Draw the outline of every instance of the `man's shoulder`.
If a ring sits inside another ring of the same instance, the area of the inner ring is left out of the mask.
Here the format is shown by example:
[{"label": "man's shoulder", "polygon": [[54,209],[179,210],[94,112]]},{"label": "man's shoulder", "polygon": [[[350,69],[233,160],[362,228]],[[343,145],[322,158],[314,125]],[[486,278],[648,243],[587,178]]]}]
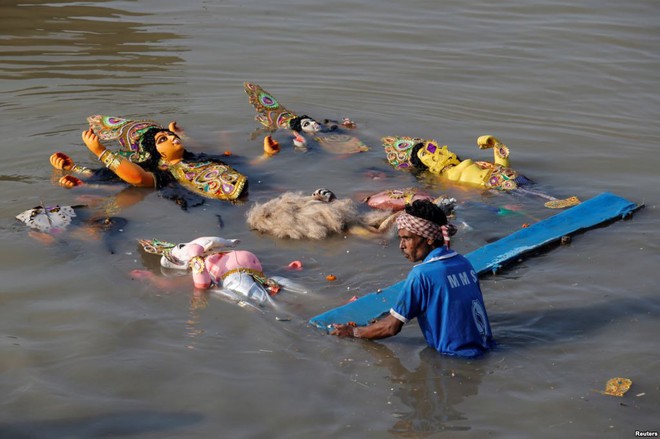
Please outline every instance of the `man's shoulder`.
[{"label": "man's shoulder", "polygon": [[452,251],[450,252],[440,253],[434,257],[430,257],[424,262],[418,264],[411,268],[410,274],[418,276],[431,275],[436,275],[439,273],[443,273],[449,270],[454,270],[458,269],[465,270],[473,270],[473,267],[470,261],[463,254]]},{"label": "man's shoulder", "polygon": [[430,267],[434,268],[444,264],[444,262],[452,261],[457,260],[464,260],[465,258],[454,250],[449,250],[443,247],[444,248],[438,248],[431,251],[424,260],[424,261],[414,266],[413,269],[419,269],[424,270]]}]

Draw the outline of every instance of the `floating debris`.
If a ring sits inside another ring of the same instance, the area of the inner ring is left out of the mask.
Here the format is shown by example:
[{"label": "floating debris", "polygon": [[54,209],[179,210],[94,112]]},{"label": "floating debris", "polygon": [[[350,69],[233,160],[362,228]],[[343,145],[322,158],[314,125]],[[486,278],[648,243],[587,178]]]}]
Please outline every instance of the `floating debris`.
[{"label": "floating debris", "polygon": [[294,260],[288,264],[288,268],[290,269],[297,270],[302,270],[303,266],[302,262],[298,260]]},{"label": "floating debris", "polygon": [[601,392],[602,393],[608,395],[621,397],[630,389],[632,382],[630,379],[617,377],[608,380],[605,387],[605,391]]}]

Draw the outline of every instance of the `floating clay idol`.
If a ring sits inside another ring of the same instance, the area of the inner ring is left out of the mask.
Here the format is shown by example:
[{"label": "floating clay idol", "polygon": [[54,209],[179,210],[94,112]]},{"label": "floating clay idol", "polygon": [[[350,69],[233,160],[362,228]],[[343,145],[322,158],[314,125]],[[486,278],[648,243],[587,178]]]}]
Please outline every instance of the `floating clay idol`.
[{"label": "floating clay idol", "polygon": [[461,160],[445,146],[441,146],[437,141],[403,136],[390,136],[381,138],[388,161],[394,168],[421,172],[425,171],[457,183],[504,191],[517,190],[551,200],[544,205],[550,208],[561,208],[579,204],[579,200],[575,197],[571,197],[565,200],[560,200],[539,192],[520,187],[532,184],[531,180],[509,167],[509,148],[496,138],[490,135],[478,137],[477,144],[480,149],[493,149],[494,157],[494,162],[476,161],[471,159]]},{"label": "floating clay idol", "polygon": [[[109,116],[95,115],[88,117],[89,130],[83,132],[82,137],[88,149],[113,173],[127,183],[139,187],[149,187],[161,189],[175,182],[192,193],[207,198],[235,201],[242,195],[247,186],[247,178],[219,159],[203,154],[195,154],[186,150],[179,136],[176,124],[172,122],[167,129],[152,121],[144,120],[132,120]],[[88,177],[98,172],[78,166],[67,155],[58,152],[52,155],[50,160],[53,167]],[[65,176],[60,181],[60,186],[73,187],[83,183],[80,179]],[[101,144],[101,141],[118,141],[119,150],[113,150]]]},{"label": "floating clay idol", "polygon": [[434,198],[426,192],[413,188],[407,188],[403,189],[397,189],[385,190],[367,197],[363,201],[370,207],[381,210],[389,210],[398,211],[404,209],[406,204],[410,204],[416,200],[428,200],[433,201]]},{"label": "floating clay idol", "polygon": [[366,204],[373,209],[392,212],[392,220],[408,205],[417,200],[427,200],[431,201],[440,207],[448,218],[452,216],[457,203],[457,199],[442,195],[435,198],[423,190],[412,188],[385,190],[368,196],[362,200]]},{"label": "floating clay idol", "polygon": [[34,230],[45,233],[57,234],[63,232],[71,223],[73,219],[77,216],[75,210],[77,208],[85,207],[84,205],[72,206],[45,206],[41,205],[27,210],[16,216],[16,218]]},{"label": "floating clay idol", "polygon": [[[212,288],[221,293],[236,300],[247,299],[260,305],[272,302],[272,297],[279,293],[281,289],[299,293],[307,293],[300,286],[283,277],[277,276],[269,277],[264,274],[261,262],[254,253],[244,250],[226,250],[230,247],[234,247],[238,244],[238,240],[212,236],[196,238],[192,242],[176,244],[158,240],[139,240],[140,245],[148,253],[160,255],[160,263],[163,268],[184,271],[191,271],[194,287],[205,290]],[[142,273],[139,269],[134,274]]]},{"label": "floating clay idol", "polygon": [[[124,218],[96,214],[84,215],[82,220],[76,212],[87,209],[87,205],[62,206],[58,205],[53,206],[41,205],[25,211],[15,217],[30,228],[29,235],[45,244],[52,244],[59,238],[65,237],[70,238],[97,239],[101,237],[104,232],[110,235],[121,230],[127,224]],[[115,253],[107,240],[108,236],[103,235],[110,252]],[[69,226],[73,227],[74,232],[69,233]]]},{"label": "floating clay idol", "polygon": [[[360,213],[358,204],[348,198],[338,198],[330,191],[326,189],[318,189],[309,196],[300,192],[286,192],[275,198],[263,203],[255,203],[247,213],[247,224],[253,230],[279,238],[286,239],[309,239],[320,240],[335,234],[346,232],[353,235],[372,236],[388,232],[400,210],[382,208],[378,209],[373,209],[365,213]],[[450,198],[450,203],[456,201]]]},{"label": "floating clay idol", "polygon": [[327,120],[322,124],[306,115],[297,115],[280,104],[275,97],[256,84],[245,82],[244,89],[249,98],[249,102],[253,105],[257,113],[255,119],[265,127],[268,131],[273,132],[279,129],[290,130],[294,138],[293,143],[297,148],[306,149],[307,141],[304,135],[310,136],[323,147],[326,151],[337,154],[349,154],[367,151],[369,148],[358,138],[343,132],[342,128],[355,129],[355,123],[346,118],[340,125]]}]

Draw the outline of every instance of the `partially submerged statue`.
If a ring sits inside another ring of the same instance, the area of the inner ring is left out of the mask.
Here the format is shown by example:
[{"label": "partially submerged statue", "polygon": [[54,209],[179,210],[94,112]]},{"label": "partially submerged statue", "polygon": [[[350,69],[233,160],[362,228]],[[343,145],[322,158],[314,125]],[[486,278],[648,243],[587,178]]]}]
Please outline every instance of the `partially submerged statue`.
[{"label": "partially submerged statue", "polygon": [[[318,240],[343,232],[360,235],[375,235],[387,232],[392,226],[397,215],[403,208],[404,204],[392,202],[387,208],[382,204],[367,213],[361,214],[358,208],[358,204],[348,198],[338,198],[331,191],[322,188],[317,190],[311,195],[307,195],[300,192],[286,192],[275,198],[263,203],[255,203],[247,213],[247,223],[251,229],[279,238],[294,239],[311,239]],[[445,203],[445,208],[451,210],[456,200],[450,199],[449,204]]]},{"label": "partially submerged statue", "polygon": [[281,105],[274,96],[256,84],[245,82],[244,89],[249,97],[249,101],[254,107],[257,113],[255,119],[270,132],[280,129],[290,131],[294,138],[293,142],[296,147],[305,149],[307,145],[306,135],[310,136],[329,152],[340,154],[348,154],[367,151],[369,148],[358,138],[343,132],[342,128],[355,129],[355,123],[346,118],[339,124],[326,119],[323,124],[306,115],[298,115]]},{"label": "partially submerged statue", "polygon": [[[453,182],[503,191],[519,190],[523,186],[531,184],[531,181],[510,167],[508,147],[491,135],[484,135],[477,138],[477,144],[480,149],[493,149],[494,162],[478,161],[470,159],[460,160],[457,155],[449,150],[446,145],[441,147],[437,141],[425,139],[401,136],[388,136],[381,139],[386,153],[388,162],[397,169],[404,169],[419,172],[427,171],[434,175],[441,176]],[[567,207],[580,203],[576,197],[560,200],[535,191],[524,190],[550,200],[545,206],[553,208]]]},{"label": "partially submerged statue", "polygon": [[418,138],[388,136],[381,139],[387,155],[388,162],[397,169],[406,169],[416,171],[427,171],[435,175],[442,176],[452,181],[480,186],[488,189],[509,190],[516,189],[520,183],[524,183],[528,180],[509,167],[509,149],[493,136],[482,136],[478,138],[477,143],[480,149],[493,148],[494,162],[475,161],[471,159],[461,160],[445,146],[441,146],[437,141]]},{"label": "partially submerged statue", "polygon": [[53,244],[59,239],[66,241],[72,238],[88,240],[103,240],[108,250],[112,253],[115,253],[111,242],[111,236],[119,232],[126,226],[127,222],[123,217],[109,216],[109,212],[103,210],[97,211],[84,204],[70,206],[66,205],[51,205],[41,204],[18,214],[16,218],[30,228],[29,236],[45,244]]},{"label": "partially submerged statue", "polygon": [[[191,271],[194,287],[205,290],[215,288],[231,297],[233,293],[260,305],[270,302],[272,297],[279,293],[282,288],[301,293],[305,292],[298,286],[284,277],[269,277],[264,274],[261,262],[254,253],[244,250],[226,250],[238,244],[238,240],[211,236],[197,238],[187,243],[175,244],[158,240],[139,240],[140,244],[145,251],[149,253],[160,255],[160,263],[163,268],[184,271]],[[138,270],[133,274],[145,274]]]},{"label": "partially submerged statue", "polygon": [[[96,115],[88,118],[90,128],[82,133],[82,139],[89,150],[111,171],[123,181],[133,186],[142,187],[163,188],[175,182],[195,194],[208,198],[233,201],[238,199],[247,188],[247,178],[219,159],[201,154],[194,154],[186,150],[178,133],[178,128],[173,121],[167,129],[152,121],[141,120],[137,121],[108,116]],[[76,165],[72,159],[65,154],[58,152],[51,156],[50,161],[55,168],[73,172],[88,178],[99,172]],[[60,181],[60,185],[71,188],[82,184],[82,180],[72,176],[65,176]],[[116,152],[104,146],[101,141],[118,140],[120,147]]]},{"label": "partially submerged statue", "polygon": [[[424,199],[433,201],[435,199],[431,195],[424,191],[412,187],[410,188],[385,190],[368,196],[363,200],[370,207],[381,210],[391,210],[396,211],[403,210],[406,204],[410,204],[417,199],[422,200]],[[452,199],[455,204],[456,200]]]}]

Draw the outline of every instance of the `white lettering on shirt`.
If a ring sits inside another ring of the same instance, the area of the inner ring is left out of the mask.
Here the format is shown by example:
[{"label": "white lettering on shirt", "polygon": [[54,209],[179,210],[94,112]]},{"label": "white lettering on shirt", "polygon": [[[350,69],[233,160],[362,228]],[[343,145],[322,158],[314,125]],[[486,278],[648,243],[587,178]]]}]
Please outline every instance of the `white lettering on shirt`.
[{"label": "white lettering on shirt", "polygon": [[463,272],[459,274],[460,279],[463,286],[468,285],[470,284],[470,280],[468,276],[468,273],[464,272]]},{"label": "white lettering on shirt", "polygon": [[451,288],[456,288],[456,287],[469,285],[477,282],[477,276],[473,269],[469,273],[465,271],[457,274],[451,274],[447,275],[447,279]]}]

